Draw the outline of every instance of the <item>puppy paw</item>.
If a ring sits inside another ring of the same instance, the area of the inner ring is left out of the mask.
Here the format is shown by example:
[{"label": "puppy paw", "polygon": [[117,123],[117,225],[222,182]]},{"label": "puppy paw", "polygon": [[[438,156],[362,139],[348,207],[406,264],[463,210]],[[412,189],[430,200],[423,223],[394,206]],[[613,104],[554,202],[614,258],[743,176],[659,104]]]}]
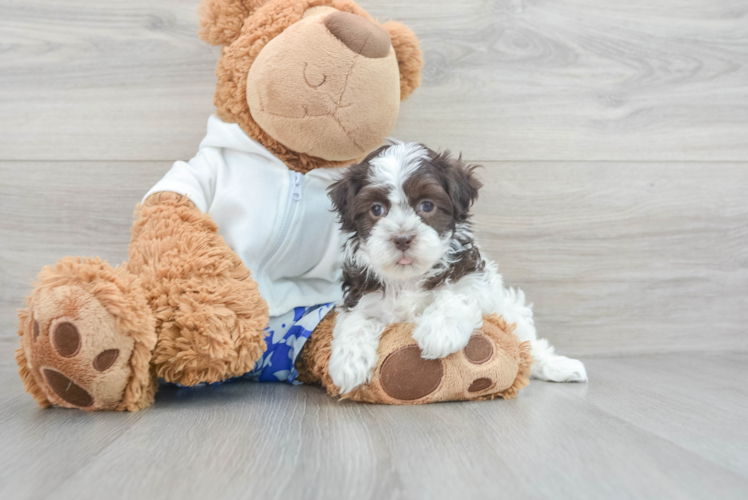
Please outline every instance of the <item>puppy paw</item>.
[{"label": "puppy paw", "polygon": [[378,361],[377,351],[369,346],[357,344],[349,345],[343,345],[337,344],[333,341],[332,351],[330,359],[329,372],[333,382],[340,390],[341,394],[345,394],[350,392],[357,387],[369,382],[373,371]]},{"label": "puppy paw", "polygon": [[475,330],[474,324],[469,322],[458,322],[435,318],[420,321],[417,325],[413,332],[413,338],[417,343],[422,352],[423,359],[438,359],[443,358],[464,348],[468,343],[472,334]]},{"label": "puppy paw", "polygon": [[581,361],[563,356],[555,355],[547,359],[535,363],[533,367],[532,376],[537,379],[554,382],[584,382],[588,381],[585,366]]}]

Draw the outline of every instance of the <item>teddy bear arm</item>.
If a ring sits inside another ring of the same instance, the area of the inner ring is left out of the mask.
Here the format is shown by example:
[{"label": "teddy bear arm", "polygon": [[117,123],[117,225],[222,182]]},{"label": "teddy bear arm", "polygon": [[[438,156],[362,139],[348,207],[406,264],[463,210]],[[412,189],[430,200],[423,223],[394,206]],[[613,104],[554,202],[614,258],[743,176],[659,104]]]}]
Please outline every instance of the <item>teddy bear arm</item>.
[{"label": "teddy bear arm", "polygon": [[265,350],[264,333],[268,320],[268,307],[247,267],[218,233],[218,227],[209,215],[202,212],[186,197],[170,191],[151,195],[137,210],[129,248],[128,271],[139,277],[156,319],[157,342],[152,361],[158,375],[168,381],[188,385],[204,382],[214,382],[249,372]]}]

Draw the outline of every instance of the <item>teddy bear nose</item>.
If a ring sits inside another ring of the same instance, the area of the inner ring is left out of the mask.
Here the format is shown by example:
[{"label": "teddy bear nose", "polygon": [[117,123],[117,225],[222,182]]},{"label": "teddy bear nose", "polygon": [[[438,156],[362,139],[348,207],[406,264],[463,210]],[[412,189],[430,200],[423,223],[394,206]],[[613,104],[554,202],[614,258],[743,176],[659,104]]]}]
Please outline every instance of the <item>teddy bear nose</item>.
[{"label": "teddy bear nose", "polygon": [[383,58],[389,54],[391,43],[389,34],[383,29],[374,23],[360,16],[341,11],[329,15],[325,20],[325,25],[332,34],[354,52],[368,58]]}]

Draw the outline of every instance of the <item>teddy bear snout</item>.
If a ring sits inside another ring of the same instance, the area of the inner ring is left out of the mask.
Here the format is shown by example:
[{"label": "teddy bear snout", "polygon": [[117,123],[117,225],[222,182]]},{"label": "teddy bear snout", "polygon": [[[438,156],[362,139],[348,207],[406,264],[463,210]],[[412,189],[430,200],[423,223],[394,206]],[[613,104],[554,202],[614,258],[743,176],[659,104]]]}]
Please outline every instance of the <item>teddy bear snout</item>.
[{"label": "teddy bear snout", "polygon": [[362,157],[383,142],[394,126],[400,103],[400,73],[396,54],[388,33],[380,26],[364,17],[345,12],[318,11],[298,21],[266,44],[254,60],[247,73],[246,97],[252,119],[270,137],[288,149],[314,157],[336,162],[350,161]]},{"label": "teddy bear snout", "polygon": [[329,31],[355,53],[368,58],[383,58],[388,55],[391,47],[390,35],[381,27],[363,17],[342,11],[328,15],[325,20],[325,25]]}]

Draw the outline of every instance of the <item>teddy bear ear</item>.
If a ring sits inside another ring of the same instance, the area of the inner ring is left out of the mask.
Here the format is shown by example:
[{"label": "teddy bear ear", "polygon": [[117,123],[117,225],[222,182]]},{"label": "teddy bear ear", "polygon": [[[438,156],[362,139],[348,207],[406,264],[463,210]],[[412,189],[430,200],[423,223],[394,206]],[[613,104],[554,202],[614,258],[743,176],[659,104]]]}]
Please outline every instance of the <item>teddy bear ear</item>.
[{"label": "teddy bear ear", "polygon": [[419,40],[410,28],[399,22],[395,21],[388,21],[382,26],[390,35],[392,45],[395,51],[399,67],[400,75],[401,100],[405,100],[412,94],[414,90],[420,86],[422,79],[423,58]]},{"label": "teddy bear ear", "polygon": [[270,0],[202,0],[198,11],[199,15],[200,28],[198,32],[201,39],[211,45],[228,45],[239,37],[244,21]]}]

